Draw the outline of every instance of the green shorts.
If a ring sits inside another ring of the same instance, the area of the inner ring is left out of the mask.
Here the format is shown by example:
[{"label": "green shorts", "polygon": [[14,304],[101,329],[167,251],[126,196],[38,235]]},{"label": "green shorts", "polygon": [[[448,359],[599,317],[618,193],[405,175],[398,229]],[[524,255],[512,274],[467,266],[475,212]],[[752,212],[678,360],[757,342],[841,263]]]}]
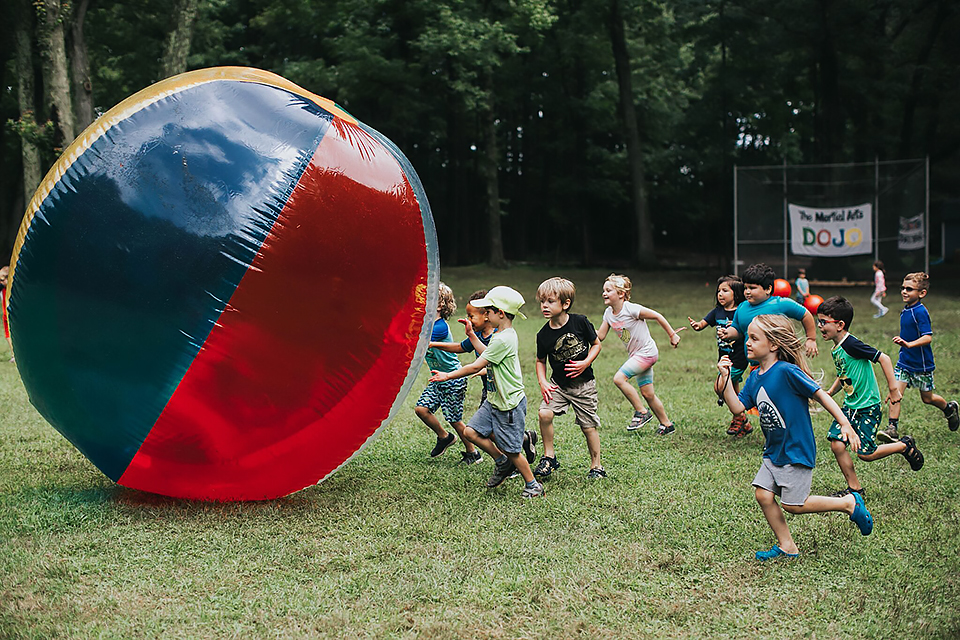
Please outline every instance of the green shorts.
[{"label": "green shorts", "polygon": [[[849,421],[860,439],[861,445],[857,453],[861,455],[870,455],[877,449],[876,436],[883,415],[882,404],[878,403],[861,409],[851,409],[844,405],[842,411]],[[841,441],[839,424],[834,420],[827,435],[828,440]]]},{"label": "green shorts", "polygon": [[933,372],[925,373],[917,373],[908,371],[898,366],[895,369],[895,376],[896,380],[906,383],[907,388],[915,388],[923,392],[926,392],[935,390]]}]

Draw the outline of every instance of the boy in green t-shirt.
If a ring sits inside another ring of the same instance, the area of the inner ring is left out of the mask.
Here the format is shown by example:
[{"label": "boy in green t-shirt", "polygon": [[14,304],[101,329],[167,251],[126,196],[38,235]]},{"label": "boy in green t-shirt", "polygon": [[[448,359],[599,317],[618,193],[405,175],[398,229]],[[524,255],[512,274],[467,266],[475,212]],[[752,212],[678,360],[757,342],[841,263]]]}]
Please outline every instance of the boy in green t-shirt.
[{"label": "boy in green t-shirt", "polygon": [[[882,419],[882,404],[873,366],[876,361],[880,363],[889,388],[888,400],[892,403],[900,402],[902,394],[895,378],[892,362],[887,355],[860,341],[848,332],[853,319],[853,305],[843,297],[835,296],[824,301],[818,308],[818,324],[823,338],[836,344],[831,353],[838,377],[827,391],[832,396],[842,387],[845,393],[842,409],[860,438],[861,446],[856,455],[863,461],[873,461],[898,453],[904,456],[914,471],[919,471],[925,461],[912,436],[905,436],[895,443],[876,445],[876,433]],[[839,426],[834,422],[828,435],[832,449],[848,487],[833,495],[841,496],[854,492],[865,495],[854,469],[853,461],[846,449],[846,443],[841,440]]]},{"label": "boy in green t-shirt", "polygon": [[490,455],[497,462],[495,471],[486,484],[489,489],[498,486],[515,471],[519,471],[525,482],[522,498],[541,497],[544,492],[542,484],[536,481],[530,468],[529,462],[522,454],[525,435],[535,442],[535,433],[525,434],[526,404],[518,351],[518,335],[511,325],[515,315],[526,318],[519,310],[524,303],[523,297],[516,291],[506,286],[498,286],[491,289],[485,297],[470,302],[475,307],[485,309],[486,318],[496,331],[486,348],[476,361],[453,372],[432,371],[431,382],[440,382],[476,374],[486,367],[488,376],[493,388],[488,392],[487,399],[470,420],[464,433],[466,438]]}]

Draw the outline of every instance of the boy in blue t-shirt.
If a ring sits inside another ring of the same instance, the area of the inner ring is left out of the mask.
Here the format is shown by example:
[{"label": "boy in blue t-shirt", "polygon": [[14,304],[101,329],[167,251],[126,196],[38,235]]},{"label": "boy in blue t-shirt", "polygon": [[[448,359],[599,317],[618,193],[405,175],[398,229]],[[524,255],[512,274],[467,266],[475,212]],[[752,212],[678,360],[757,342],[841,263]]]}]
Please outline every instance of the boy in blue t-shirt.
[{"label": "boy in blue t-shirt", "polygon": [[[472,443],[464,438],[463,407],[467,383],[465,377],[443,382],[429,382],[417,402],[415,408],[416,415],[437,435],[437,441],[429,456],[437,457],[446,451],[456,440],[456,436],[446,431],[434,413],[440,407],[447,421],[456,431],[464,445],[466,452],[472,459],[480,455]],[[453,339],[446,321],[456,311],[456,303],[451,289],[441,281],[439,285],[438,317],[434,324],[431,342],[451,343]],[[447,373],[456,371],[461,367],[457,356],[447,351],[435,348],[428,348],[425,359],[430,369]]]},{"label": "boy in blue t-shirt", "polygon": [[[933,373],[935,368],[932,346],[932,325],[929,313],[922,302],[929,287],[929,276],[921,271],[905,275],[901,289],[901,295],[905,305],[900,316],[900,333],[892,341],[901,347],[895,373],[901,392],[908,388],[917,388],[920,392],[921,400],[942,410],[951,431],[956,431],[960,425],[960,405],[955,401],[948,402],[934,391]],[[884,442],[895,442],[899,440],[898,428],[901,404],[892,402],[889,414],[889,424],[887,429],[878,433],[878,439]]]},{"label": "boy in blue t-shirt", "polygon": [[798,303],[802,305],[806,297],[810,294],[809,283],[806,277],[805,269],[802,268],[798,270],[798,275],[794,284],[796,289],[795,298]]},{"label": "boy in blue t-shirt", "polygon": [[[832,397],[842,388],[845,394],[842,410],[859,436],[861,445],[856,452],[859,459],[870,462],[898,453],[904,456],[914,471],[920,471],[925,461],[912,436],[905,436],[895,443],[876,445],[876,436],[883,414],[880,393],[873,367],[874,363],[880,363],[889,389],[889,402],[898,403],[902,397],[890,358],[885,354],[862,342],[848,332],[854,316],[854,306],[844,297],[835,296],[824,301],[818,308],[818,323],[823,338],[834,343],[831,353],[838,376],[826,392]],[[854,492],[866,496],[856,473],[853,462],[841,437],[839,424],[835,420],[827,436],[839,467],[847,483],[847,488],[832,495],[841,496]]]}]

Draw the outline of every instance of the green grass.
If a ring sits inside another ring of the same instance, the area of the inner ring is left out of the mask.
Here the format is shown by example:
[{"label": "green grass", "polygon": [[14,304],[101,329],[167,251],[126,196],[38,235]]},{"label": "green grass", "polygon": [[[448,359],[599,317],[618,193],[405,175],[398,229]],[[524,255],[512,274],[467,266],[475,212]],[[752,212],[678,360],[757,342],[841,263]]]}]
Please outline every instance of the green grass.
[{"label": "green grass", "polygon": [[[913,390],[904,399],[901,431],[913,434],[927,459],[923,471],[914,474],[901,456],[857,465],[877,525],[865,539],[842,514],[786,516],[802,552],[800,561],[762,566],[751,559],[754,551],[774,542],[749,485],[760,461],[760,436],[734,442],[722,433],[730,416],[712,394],[716,348],[711,332],[684,331],[679,349],[671,351],[662,330],[651,328],[663,354],[656,368],[657,390],[679,431],[666,439],[623,429],[631,410],[611,381],[626,352],[608,339],[595,367],[600,384],[601,442],[609,479],[590,483],[585,441],[569,416],[557,420],[558,453],[563,465],[541,500],[523,503],[518,479],[490,492],[482,488],[492,462],[464,469],[456,467],[457,447],[434,461],[426,457],[435,440],[411,410],[426,380],[425,368],[399,415],[364,452],[324,483],[277,501],[241,504],[191,503],[120,488],[105,478],[34,411],[4,348],[0,351],[0,637],[351,637],[526,638],[611,637],[954,637],[960,634],[960,510],[957,506],[960,433],[950,433],[938,411],[923,405]],[[525,294],[530,320],[517,322],[530,407],[527,428],[535,428],[538,395],[533,366],[536,332],[542,324],[533,294],[544,277],[564,274],[581,287],[575,309],[600,324],[603,271],[516,268],[505,272],[463,268],[443,270],[461,305],[473,289],[507,283]],[[659,309],[677,328],[711,309],[714,276],[667,273],[638,277],[633,300]],[[938,391],[957,398],[960,378],[960,297],[940,286],[926,298],[934,320]],[[897,357],[890,339],[898,330],[897,312],[874,322],[867,288],[816,293],[849,295],[858,309],[853,334]],[[813,416],[819,447],[813,490],[822,494],[844,486],[825,439],[830,420],[822,413]],[[834,376],[824,342],[813,368],[826,370],[826,385]],[[466,415],[477,405],[479,383],[471,381]]]}]

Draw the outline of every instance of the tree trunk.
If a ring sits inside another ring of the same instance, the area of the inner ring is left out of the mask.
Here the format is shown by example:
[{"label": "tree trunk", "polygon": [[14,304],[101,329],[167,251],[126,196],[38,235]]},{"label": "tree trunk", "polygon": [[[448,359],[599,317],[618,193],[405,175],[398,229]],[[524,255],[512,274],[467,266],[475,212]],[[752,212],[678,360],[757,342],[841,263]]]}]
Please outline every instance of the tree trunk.
[{"label": "tree trunk", "polygon": [[81,131],[94,121],[92,90],[92,83],[89,59],[83,30],[86,13],[91,0],[80,0],[76,7],[73,23],[71,29],[71,67],[73,90],[74,109],[76,121],[77,131]]},{"label": "tree trunk", "polygon": [[44,25],[44,79],[46,95],[46,102],[50,109],[50,118],[56,126],[57,136],[55,146],[64,148],[72,142],[76,136],[75,124],[70,91],[70,87],[61,10],[61,0],[45,0],[44,5],[45,16]]},{"label": "tree trunk", "polygon": [[175,26],[168,35],[163,58],[162,73],[164,78],[182,73],[187,70],[187,59],[189,55],[193,24],[197,13],[197,0],[177,0],[174,9]]},{"label": "tree trunk", "polygon": [[481,111],[482,131],[484,146],[484,152],[483,173],[486,186],[487,200],[488,229],[490,234],[490,240],[488,260],[491,267],[498,268],[506,268],[502,237],[498,166],[498,152],[494,111],[493,76],[491,70],[485,74],[485,86],[487,97],[487,101]]},{"label": "tree trunk", "polygon": [[631,189],[636,225],[636,237],[634,245],[634,258],[637,263],[648,265],[655,262],[652,226],[648,209],[644,170],[644,162],[636,113],[633,102],[631,69],[626,40],[624,19],[621,13],[618,0],[613,0],[611,4],[610,21],[610,34],[616,71],[618,79],[620,99],[620,110],[625,130],[630,171]]},{"label": "tree trunk", "polygon": [[819,49],[820,80],[822,85],[822,112],[824,123],[824,138],[819,161],[829,163],[833,162],[843,154],[843,142],[845,126],[845,117],[842,106],[839,75],[839,61],[833,29],[828,9],[830,4],[829,0],[820,0],[820,19],[821,23]]},{"label": "tree trunk", "polygon": [[[32,53],[32,6],[30,0],[19,0],[19,15],[14,24],[15,34],[17,85],[17,94],[21,123],[35,122],[35,104],[34,71]],[[21,150],[23,170],[23,184],[24,202],[28,203],[39,185],[41,178],[41,165],[38,147],[30,136],[21,134]]]}]

